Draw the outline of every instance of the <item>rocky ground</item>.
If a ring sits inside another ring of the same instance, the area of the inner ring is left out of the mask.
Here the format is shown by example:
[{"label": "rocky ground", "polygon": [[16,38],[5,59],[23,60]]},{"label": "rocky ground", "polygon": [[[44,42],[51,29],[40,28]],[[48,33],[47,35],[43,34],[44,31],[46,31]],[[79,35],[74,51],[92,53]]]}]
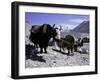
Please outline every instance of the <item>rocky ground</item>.
[{"label": "rocky ground", "polygon": [[[58,51],[56,51],[52,49],[54,47],[50,46],[49,46],[47,50],[48,50],[48,51],[47,55],[46,53],[40,54],[39,52],[37,55],[37,59],[39,57],[40,58],[41,56],[41,60],[34,59],[36,60],[32,59],[27,59],[25,63],[25,68],[30,68],[45,67],[54,67],[69,66],[76,66],[89,65],[89,53],[84,53],[74,52],[74,54],[72,55],[67,55],[67,50],[66,52],[65,50],[66,53],[62,53]],[[89,49],[89,45],[84,45],[83,49],[84,48],[85,49]]]}]

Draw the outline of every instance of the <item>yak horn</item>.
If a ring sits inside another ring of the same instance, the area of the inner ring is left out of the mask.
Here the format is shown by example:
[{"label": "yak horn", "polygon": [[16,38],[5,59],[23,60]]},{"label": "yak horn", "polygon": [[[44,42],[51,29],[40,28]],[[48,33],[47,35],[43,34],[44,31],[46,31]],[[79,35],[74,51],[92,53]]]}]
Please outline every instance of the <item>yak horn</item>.
[{"label": "yak horn", "polygon": [[55,26],[55,24],[53,24],[53,29]]}]

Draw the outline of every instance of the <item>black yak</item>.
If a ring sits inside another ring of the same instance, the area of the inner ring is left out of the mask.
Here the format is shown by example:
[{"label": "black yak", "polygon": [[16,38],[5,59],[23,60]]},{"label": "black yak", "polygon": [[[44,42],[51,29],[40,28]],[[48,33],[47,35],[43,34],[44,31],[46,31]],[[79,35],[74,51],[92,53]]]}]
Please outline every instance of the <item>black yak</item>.
[{"label": "black yak", "polygon": [[83,43],[83,39],[79,38],[77,39],[79,40],[75,41],[74,47],[74,51],[77,52],[79,48],[81,51],[81,46],[82,48],[84,41]]},{"label": "black yak", "polygon": [[57,39],[54,40],[57,42],[58,47],[60,47],[60,52],[62,48],[64,51],[66,47],[68,51],[68,54],[73,53],[74,46],[74,42],[75,40],[73,36],[69,35],[68,34],[65,38]]},{"label": "black yak", "polygon": [[31,41],[32,42],[35,44],[36,47],[38,45],[40,48],[40,53],[43,53],[43,48],[46,54],[47,53],[47,49],[48,45],[50,39],[55,37],[57,33],[56,32],[55,27],[54,29],[55,24],[52,26],[48,24],[42,24],[44,25],[36,26],[32,26],[31,31],[30,38],[29,38]]}]

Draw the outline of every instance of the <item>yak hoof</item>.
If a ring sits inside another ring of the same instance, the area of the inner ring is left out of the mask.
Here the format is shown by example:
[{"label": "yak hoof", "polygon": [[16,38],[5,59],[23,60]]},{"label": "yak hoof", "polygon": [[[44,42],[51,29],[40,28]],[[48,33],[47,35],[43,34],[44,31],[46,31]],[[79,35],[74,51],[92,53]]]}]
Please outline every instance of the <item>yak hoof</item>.
[{"label": "yak hoof", "polygon": [[67,53],[68,56],[70,56],[70,53]]},{"label": "yak hoof", "polygon": [[46,53],[47,53],[47,51],[43,52]]},{"label": "yak hoof", "polygon": [[43,51],[40,51],[40,53],[43,53]]}]

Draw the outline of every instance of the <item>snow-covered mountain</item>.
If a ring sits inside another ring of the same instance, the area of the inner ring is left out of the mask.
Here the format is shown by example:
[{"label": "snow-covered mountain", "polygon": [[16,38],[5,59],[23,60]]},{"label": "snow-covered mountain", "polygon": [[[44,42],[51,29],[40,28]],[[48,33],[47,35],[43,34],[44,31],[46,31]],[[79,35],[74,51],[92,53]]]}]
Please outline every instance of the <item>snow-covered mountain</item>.
[{"label": "snow-covered mountain", "polygon": [[72,31],[82,33],[89,33],[89,21],[83,21],[82,23],[72,30]]}]

